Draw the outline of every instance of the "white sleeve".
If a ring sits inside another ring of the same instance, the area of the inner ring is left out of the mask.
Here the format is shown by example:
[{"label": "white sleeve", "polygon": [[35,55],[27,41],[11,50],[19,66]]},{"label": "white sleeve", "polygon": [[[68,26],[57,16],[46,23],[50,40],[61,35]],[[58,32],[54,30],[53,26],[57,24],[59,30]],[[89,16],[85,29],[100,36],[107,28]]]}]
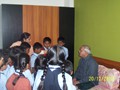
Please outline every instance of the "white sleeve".
[{"label": "white sleeve", "polygon": [[31,86],[33,86],[33,82],[34,82],[32,75],[29,69],[24,72],[23,73],[26,78],[30,81]]},{"label": "white sleeve", "polygon": [[9,69],[9,71],[7,73],[7,79],[14,73],[15,73],[14,65],[13,67],[12,65]]},{"label": "white sleeve", "polygon": [[30,61],[31,68],[35,67],[34,66],[36,57],[33,55],[32,54]]},{"label": "white sleeve", "polygon": [[[66,82],[68,89],[69,90],[77,90],[75,86],[74,86],[72,82],[72,78],[69,74],[65,73]],[[63,81],[62,74],[61,72],[58,76],[58,82],[61,89],[62,90],[63,90]]]},{"label": "white sleeve", "polygon": [[68,56],[68,49],[66,47],[66,55],[65,59],[67,60]]},{"label": "white sleeve", "polygon": [[69,53],[68,54],[68,49],[65,47],[63,47],[65,52],[65,59],[67,60]]},{"label": "white sleeve", "polygon": [[0,90],[7,90],[6,87],[7,79],[5,75],[4,74],[0,74]]},{"label": "white sleeve", "polygon": [[43,71],[41,70],[39,71],[38,71],[34,82],[33,89],[33,90],[37,90],[38,87],[41,81],[41,77],[43,73]]},{"label": "white sleeve", "polygon": [[33,90],[37,90],[37,89],[39,85],[41,80],[39,80],[41,79],[37,77],[39,76],[36,76],[37,80],[36,78],[33,86]]}]

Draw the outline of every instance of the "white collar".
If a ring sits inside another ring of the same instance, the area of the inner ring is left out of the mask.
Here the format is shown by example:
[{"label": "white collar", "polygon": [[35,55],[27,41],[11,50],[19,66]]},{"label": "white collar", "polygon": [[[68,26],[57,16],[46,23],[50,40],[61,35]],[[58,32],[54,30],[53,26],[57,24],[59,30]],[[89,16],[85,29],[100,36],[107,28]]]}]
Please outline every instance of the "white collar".
[{"label": "white collar", "polygon": [[61,68],[60,67],[59,65],[50,65],[47,67],[49,67],[51,71],[53,71],[57,69],[57,68]]},{"label": "white collar", "polygon": [[40,54],[34,53],[33,54],[34,56],[38,56]]}]

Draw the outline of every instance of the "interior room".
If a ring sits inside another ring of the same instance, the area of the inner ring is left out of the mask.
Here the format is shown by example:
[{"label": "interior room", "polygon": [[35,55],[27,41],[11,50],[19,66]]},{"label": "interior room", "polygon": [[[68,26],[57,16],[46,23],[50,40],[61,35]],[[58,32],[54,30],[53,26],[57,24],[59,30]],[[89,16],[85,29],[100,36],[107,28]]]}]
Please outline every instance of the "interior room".
[{"label": "interior room", "polygon": [[[1,0],[0,3],[0,49],[5,49],[9,47],[12,43],[18,40],[20,36],[23,32],[27,32],[31,34],[31,43],[29,43],[33,46],[35,42],[39,42],[43,45],[43,38],[47,36],[51,38],[52,40],[52,45],[57,45],[57,38],[62,35],[65,39],[65,47],[67,47],[69,52],[68,60],[70,60],[73,64],[73,71],[75,72],[77,69],[79,65],[80,59],[79,52],[80,48],[82,45],[86,45],[90,46],[90,49],[91,53],[90,53],[98,64],[98,73],[99,77],[102,77],[107,81],[105,81],[99,78],[100,84],[88,90],[120,90],[120,24],[120,0],[66,0],[15,0]],[[115,79],[112,82],[104,77],[110,77]],[[81,89],[77,89],[75,90],[79,90]]]}]

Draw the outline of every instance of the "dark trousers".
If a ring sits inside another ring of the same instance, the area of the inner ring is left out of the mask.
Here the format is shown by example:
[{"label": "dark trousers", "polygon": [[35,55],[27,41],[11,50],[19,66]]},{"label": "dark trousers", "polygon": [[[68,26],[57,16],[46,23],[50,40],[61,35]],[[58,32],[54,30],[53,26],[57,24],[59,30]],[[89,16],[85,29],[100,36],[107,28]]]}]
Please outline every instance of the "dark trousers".
[{"label": "dark trousers", "polygon": [[77,84],[77,85],[80,90],[87,90],[95,86],[93,82],[85,82],[87,83],[83,83]]}]

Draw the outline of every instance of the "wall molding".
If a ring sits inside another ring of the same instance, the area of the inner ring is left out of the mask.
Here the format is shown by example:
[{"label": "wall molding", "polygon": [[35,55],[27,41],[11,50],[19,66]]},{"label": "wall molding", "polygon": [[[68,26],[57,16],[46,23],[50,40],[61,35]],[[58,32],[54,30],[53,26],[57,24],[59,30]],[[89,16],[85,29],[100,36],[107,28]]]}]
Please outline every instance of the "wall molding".
[{"label": "wall molding", "polygon": [[74,0],[65,0],[67,1],[63,0],[0,0],[0,4],[14,4],[27,5],[38,5],[51,6],[55,6],[68,7],[74,7]]}]

